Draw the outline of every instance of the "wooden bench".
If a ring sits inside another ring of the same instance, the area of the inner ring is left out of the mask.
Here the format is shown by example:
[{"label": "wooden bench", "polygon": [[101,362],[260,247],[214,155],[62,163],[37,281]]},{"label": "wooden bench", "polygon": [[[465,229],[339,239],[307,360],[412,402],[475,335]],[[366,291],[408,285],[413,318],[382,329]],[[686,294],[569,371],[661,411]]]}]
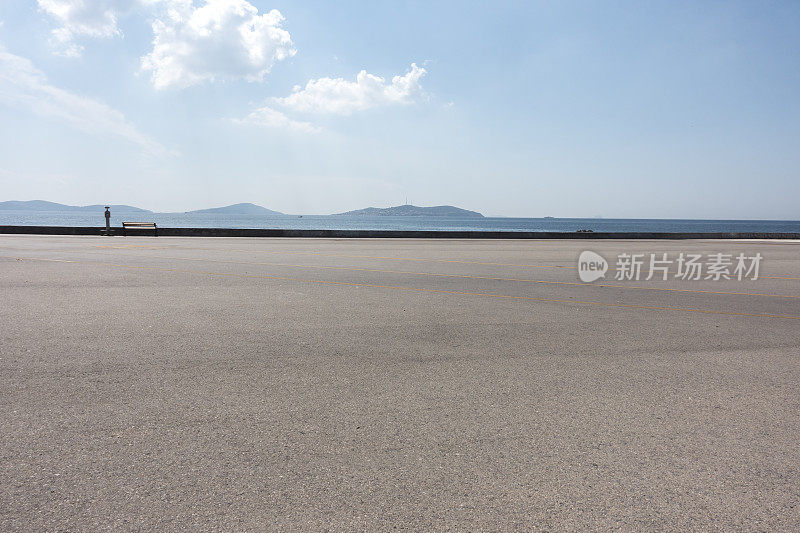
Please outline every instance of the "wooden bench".
[{"label": "wooden bench", "polygon": [[123,235],[127,236],[126,229],[130,227],[134,228],[138,228],[153,229],[154,231],[154,235],[157,236],[157,226],[155,222],[122,222],[123,230]]}]

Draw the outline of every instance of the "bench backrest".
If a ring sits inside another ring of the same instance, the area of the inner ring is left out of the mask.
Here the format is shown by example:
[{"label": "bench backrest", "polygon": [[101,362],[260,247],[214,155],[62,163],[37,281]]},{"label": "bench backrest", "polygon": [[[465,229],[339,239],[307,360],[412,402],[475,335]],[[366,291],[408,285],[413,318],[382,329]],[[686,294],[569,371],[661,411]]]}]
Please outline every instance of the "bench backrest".
[{"label": "bench backrest", "polygon": [[154,228],[156,227],[156,223],[152,222],[124,222],[122,223],[123,227],[129,226],[134,227],[150,227]]}]

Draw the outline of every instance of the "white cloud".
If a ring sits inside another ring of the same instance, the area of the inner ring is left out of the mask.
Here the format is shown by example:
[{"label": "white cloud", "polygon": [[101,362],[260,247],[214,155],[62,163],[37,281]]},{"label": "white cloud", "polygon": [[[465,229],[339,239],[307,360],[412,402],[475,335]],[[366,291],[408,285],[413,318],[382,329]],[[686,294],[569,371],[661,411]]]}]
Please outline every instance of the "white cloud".
[{"label": "white cloud", "polygon": [[84,48],[75,41],[76,37],[110,38],[122,34],[117,24],[118,18],[121,14],[131,9],[140,0],[38,0],[39,9],[51,16],[59,23],[59,27],[52,31],[52,41],[58,54],[70,57],[78,57]]},{"label": "white cloud", "polygon": [[206,80],[243,78],[252,81],[260,81],[276,62],[292,56],[296,53],[289,32],[282,28],[284,18],[280,12],[275,10],[259,15],[258,9],[245,0],[207,0],[203,6],[195,8],[191,0],[180,2],[172,2],[163,14],[153,22],[154,39],[152,51],[142,58],[142,69],[152,72],[152,84],[159,89],[170,87],[184,88]]},{"label": "white cloud", "polygon": [[425,95],[419,81],[426,73],[425,69],[412,63],[409,71],[403,76],[394,76],[390,84],[383,78],[370,74],[363,70],[357,75],[355,82],[347,81],[342,78],[322,78],[309,80],[304,88],[297,86],[289,96],[271,99],[275,103],[298,112],[348,115],[354,112],[382,106],[410,103]]},{"label": "white cloud", "polygon": [[321,128],[311,123],[293,120],[281,112],[268,107],[262,107],[251,112],[248,116],[243,119],[234,120],[234,122],[241,124],[249,124],[274,128],[282,128],[294,131],[306,133],[319,133]]},{"label": "white cloud", "polygon": [[101,137],[113,136],[135,143],[152,155],[162,155],[167,152],[163,147],[140,132],[126,120],[122,113],[104,104],[91,99],[79,96],[49,84],[43,72],[39,70],[27,59],[10,53],[0,46],[0,101],[16,107],[24,106],[41,116],[58,119],[81,131]]},{"label": "white cloud", "polygon": [[135,8],[153,15],[153,49],[141,59],[142,70],[150,71],[155,88],[177,87],[182,88],[204,81],[241,78],[258,82],[268,73],[275,62],[290,57],[296,53],[289,32],[282,28],[284,18],[277,9],[259,15],[258,9],[246,0],[37,0],[40,11],[50,16],[58,25],[53,29],[51,42],[57,54],[69,57],[79,57],[84,49],[78,38],[110,38],[123,35],[117,21]]}]

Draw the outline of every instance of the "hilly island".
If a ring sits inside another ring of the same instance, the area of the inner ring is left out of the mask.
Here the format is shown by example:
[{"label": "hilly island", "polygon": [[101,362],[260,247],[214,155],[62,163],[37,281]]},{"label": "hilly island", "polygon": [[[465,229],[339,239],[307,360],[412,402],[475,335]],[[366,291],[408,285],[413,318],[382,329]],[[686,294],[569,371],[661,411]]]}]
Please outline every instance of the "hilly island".
[{"label": "hilly island", "polygon": [[372,207],[336,214],[336,216],[405,216],[422,217],[426,216],[441,217],[478,218],[485,218],[482,214],[477,212],[446,205],[441,206],[423,207],[407,204],[398,206],[386,208],[378,208]]},{"label": "hilly island", "polygon": [[283,213],[268,209],[261,206],[250,203],[240,203],[222,207],[221,207],[196,210],[187,212],[187,214],[212,214],[235,215],[282,215]]},{"label": "hilly island", "polygon": [[[19,211],[42,212],[96,212],[98,211],[103,212],[105,206],[98,204],[94,205],[78,206],[68,205],[39,200],[32,200],[30,201],[6,201],[0,202],[0,211]],[[151,211],[127,205],[109,205],[114,212],[125,213],[151,213]]]}]

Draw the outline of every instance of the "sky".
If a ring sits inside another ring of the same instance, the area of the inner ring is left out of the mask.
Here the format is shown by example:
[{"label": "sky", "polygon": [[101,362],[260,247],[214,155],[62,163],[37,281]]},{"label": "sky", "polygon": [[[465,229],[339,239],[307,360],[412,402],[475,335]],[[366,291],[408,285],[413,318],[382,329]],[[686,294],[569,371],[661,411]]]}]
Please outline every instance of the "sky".
[{"label": "sky", "polygon": [[491,216],[800,220],[800,2],[674,1],[393,1],[165,0],[5,0],[0,3],[0,201],[40,199],[70,204],[127,204],[157,211],[179,212],[247,201],[292,214],[326,214],[373,206],[450,204]]}]

